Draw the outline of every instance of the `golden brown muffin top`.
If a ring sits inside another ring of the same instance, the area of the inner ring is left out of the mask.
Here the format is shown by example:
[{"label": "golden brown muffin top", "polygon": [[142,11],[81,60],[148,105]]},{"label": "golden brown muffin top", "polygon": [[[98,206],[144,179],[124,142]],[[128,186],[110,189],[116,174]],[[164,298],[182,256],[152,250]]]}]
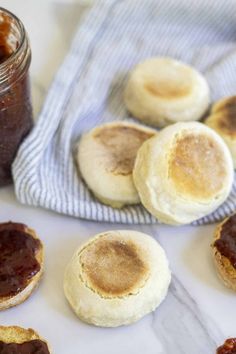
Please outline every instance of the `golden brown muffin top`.
[{"label": "golden brown muffin top", "polygon": [[[171,59],[164,58],[160,59],[155,59],[139,64],[136,69],[138,72],[140,69],[140,77],[143,78],[144,88],[152,95],[162,99],[171,100],[180,99],[192,93],[193,76],[192,69],[189,67]],[[145,74],[144,71],[144,67],[145,69]],[[157,71],[154,69],[158,69]]]},{"label": "golden brown muffin top", "polygon": [[230,111],[235,109],[236,107],[236,96],[229,96],[231,97],[227,97],[220,100],[215,103],[212,108],[212,113],[214,113],[218,112],[222,110],[225,110]]},{"label": "golden brown muffin top", "polygon": [[201,201],[207,200],[214,197],[223,187],[226,175],[225,160],[221,147],[213,139],[206,135],[197,133],[186,133],[176,139],[169,162],[169,177],[174,184],[177,191],[185,196]]},{"label": "golden brown muffin top", "polygon": [[232,96],[221,100],[217,102],[213,105],[211,114],[207,120],[207,124],[221,134],[229,136],[231,138],[235,138],[236,136],[236,96]]},{"label": "golden brown muffin top", "polygon": [[90,289],[105,298],[123,297],[132,294],[137,293],[141,287],[143,287],[149,275],[149,267],[145,258],[145,254],[139,248],[135,243],[130,240],[125,240],[118,232],[115,234],[106,233],[96,239],[87,245],[80,253],[80,261],[82,268],[82,276],[83,280]]},{"label": "golden brown muffin top", "polygon": [[178,80],[173,78],[170,81],[170,77],[167,77],[166,82],[165,80],[159,81],[161,80],[154,80],[149,79],[147,83],[145,85],[146,90],[150,93],[155,96],[158,96],[163,99],[177,99],[188,95],[191,91],[191,87],[190,83],[186,81],[178,82]]},{"label": "golden brown muffin top", "polygon": [[236,106],[234,109],[230,110],[224,110],[214,114],[211,118],[212,119],[214,119],[217,131],[220,132],[221,132],[231,137],[232,138],[236,137]]},{"label": "golden brown muffin top", "polygon": [[116,124],[117,125],[100,128],[98,132],[95,132],[94,136],[99,142],[106,150],[106,155],[105,164],[108,171],[116,175],[121,175],[126,176],[132,174],[133,169],[136,156],[138,150],[145,140],[149,139],[154,135],[150,132],[130,126],[125,126]]}]

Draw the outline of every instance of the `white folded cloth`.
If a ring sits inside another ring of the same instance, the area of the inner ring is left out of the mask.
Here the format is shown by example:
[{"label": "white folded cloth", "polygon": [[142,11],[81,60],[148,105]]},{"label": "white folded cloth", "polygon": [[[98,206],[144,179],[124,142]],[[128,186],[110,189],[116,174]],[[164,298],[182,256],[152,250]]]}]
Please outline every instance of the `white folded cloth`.
[{"label": "white folded cloth", "polygon": [[[97,0],[94,4],[76,35],[69,52],[50,89],[40,116],[34,129],[21,145],[13,166],[13,174],[17,198],[23,203],[46,208],[62,213],[92,220],[135,224],[140,223],[154,223],[158,222],[141,206],[129,206],[119,210],[103,205],[94,198],[78,175],[73,156],[74,144],[81,134],[98,124],[117,119],[128,119],[123,100],[123,91],[129,70],[137,63],[149,57],[162,55],[174,57],[192,65],[204,74],[210,86],[213,101],[228,95],[236,94],[236,0],[124,0]],[[234,211],[236,206],[236,182],[227,201],[214,213],[194,223],[200,225],[220,220]]]}]

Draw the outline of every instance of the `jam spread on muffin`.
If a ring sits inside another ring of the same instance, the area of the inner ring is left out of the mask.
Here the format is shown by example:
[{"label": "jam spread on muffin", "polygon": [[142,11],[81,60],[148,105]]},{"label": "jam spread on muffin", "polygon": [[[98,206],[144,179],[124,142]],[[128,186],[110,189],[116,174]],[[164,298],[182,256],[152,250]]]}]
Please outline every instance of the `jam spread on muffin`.
[{"label": "jam spread on muffin", "polygon": [[41,246],[40,240],[34,238],[26,231],[27,229],[25,225],[17,223],[8,222],[0,224],[0,297],[6,297],[15,295],[24,289],[27,285],[29,281],[34,275],[38,273],[40,269],[40,265],[36,258],[36,254]]},{"label": "jam spread on muffin", "polygon": [[46,343],[40,340],[32,340],[30,341],[24,342],[20,344],[16,343],[5,343],[1,341],[0,342],[0,353],[9,354],[17,353],[18,354],[49,354],[49,351]]},{"label": "jam spread on muffin", "polygon": [[231,339],[227,339],[223,345],[218,348],[216,353],[219,354],[236,354],[236,338],[229,338]]},{"label": "jam spread on muffin", "polygon": [[214,245],[220,253],[223,256],[227,257],[230,261],[233,267],[236,268],[236,214],[234,214],[223,224],[221,229],[220,232],[220,238],[215,241]]}]

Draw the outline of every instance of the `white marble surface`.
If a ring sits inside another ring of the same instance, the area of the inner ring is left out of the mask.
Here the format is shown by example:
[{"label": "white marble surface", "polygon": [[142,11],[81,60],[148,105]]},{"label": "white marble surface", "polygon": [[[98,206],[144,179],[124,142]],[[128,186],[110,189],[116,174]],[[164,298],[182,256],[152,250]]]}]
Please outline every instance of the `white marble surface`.
[{"label": "white marble surface", "polygon": [[[117,229],[124,226],[94,223],[74,219],[43,210],[22,206],[16,201],[12,187],[0,190],[0,221],[11,220],[24,222],[37,230],[46,247],[46,269],[44,278],[40,286],[30,299],[20,306],[0,313],[0,324],[5,325],[15,324],[36,329],[50,342],[54,353],[61,354],[145,354],[208,354],[215,353],[216,346],[229,336],[236,336],[236,295],[224,287],[216,276],[211,257],[210,247],[214,226],[197,227],[137,226],[133,228],[152,235],[160,242],[167,252],[173,274],[172,284],[167,298],[157,311],[131,326],[114,329],[104,329],[86,325],[76,318],[65,301],[62,289],[62,283],[64,269],[74,250],[80,243],[95,233],[113,228]],[[76,27],[88,10],[88,1],[64,0],[59,1],[47,0],[34,1],[30,0],[1,0],[1,6],[8,8],[19,16],[25,24],[31,40],[33,55],[32,69],[33,95],[35,115],[37,115],[51,81],[67,50]]]}]

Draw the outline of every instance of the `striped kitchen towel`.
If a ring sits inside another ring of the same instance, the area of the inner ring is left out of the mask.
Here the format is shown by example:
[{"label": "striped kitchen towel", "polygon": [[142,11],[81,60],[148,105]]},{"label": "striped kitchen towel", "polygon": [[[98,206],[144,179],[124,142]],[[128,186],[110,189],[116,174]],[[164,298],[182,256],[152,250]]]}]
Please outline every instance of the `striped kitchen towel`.
[{"label": "striped kitchen towel", "polygon": [[[103,205],[94,198],[78,176],[73,158],[73,149],[75,142],[82,133],[99,124],[113,120],[127,118],[122,96],[129,70],[137,63],[149,57],[161,55],[174,57],[192,65],[204,74],[210,86],[213,101],[225,96],[236,94],[236,0],[124,0],[97,0],[77,32],[70,50],[51,87],[42,111],[35,127],[20,148],[13,166],[13,173],[17,198],[23,203],[46,208],[62,213],[92,220],[135,224],[136,223],[154,223],[158,222],[141,206],[128,206],[119,211]],[[236,181],[228,199],[218,210],[196,222],[197,225],[218,221],[236,209]]]}]

